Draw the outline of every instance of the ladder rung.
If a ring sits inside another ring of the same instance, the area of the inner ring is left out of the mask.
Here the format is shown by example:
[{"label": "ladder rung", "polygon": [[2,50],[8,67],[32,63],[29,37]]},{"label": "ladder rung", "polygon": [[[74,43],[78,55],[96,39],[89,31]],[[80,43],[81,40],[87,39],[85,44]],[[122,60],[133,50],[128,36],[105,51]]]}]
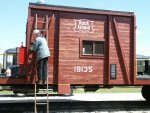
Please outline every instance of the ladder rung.
[{"label": "ladder rung", "polygon": [[46,86],[48,84],[35,84],[38,86]]},{"label": "ladder rung", "polygon": [[[47,89],[39,89],[39,91],[47,91]],[[52,89],[48,89],[48,91],[52,91]]]},{"label": "ladder rung", "polygon": [[41,90],[40,92],[35,94],[40,95],[46,95],[51,93],[48,93],[45,91],[42,92]]},{"label": "ladder rung", "polygon": [[41,102],[40,102],[35,103],[38,105],[47,105],[46,101],[45,103]]},{"label": "ladder rung", "polygon": [[45,31],[47,30],[40,28],[36,28],[41,31]]},{"label": "ladder rung", "polygon": [[46,96],[48,94],[44,93],[38,93],[35,95],[39,96],[38,95],[42,96]]},{"label": "ladder rung", "polygon": [[47,23],[44,21],[37,21],[37,23]]},{"label": "ladder rung", "polygon": [[47,31],[45,30],[40,28],[36,28],[41,31]]},{"label": "ladder rung", "polygon": [[45,30],[39,30],[42,31],[47,31]]}]

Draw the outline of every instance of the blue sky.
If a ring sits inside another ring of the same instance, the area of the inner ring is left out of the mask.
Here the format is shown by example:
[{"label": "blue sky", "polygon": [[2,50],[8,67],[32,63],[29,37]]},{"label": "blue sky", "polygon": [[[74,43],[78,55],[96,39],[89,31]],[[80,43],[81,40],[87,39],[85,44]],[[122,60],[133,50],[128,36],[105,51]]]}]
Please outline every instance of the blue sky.
[{"label": "blue sky", "polygon": [[[61,5],[67,6],[84,7],[89,8],[104,9],[108,10],[127,11],[134,12],[136,16],[137,20],[136,22],[137,24],[137,35],[136,39],[137,49],[137,54],[141,54],[150,56],[150,38],[149,34],[150,30],[150,17],[149,13],[150,9],[150,0],[46,0],[44,1],[48,4]],[[18,47],[21,45],[21,41],[25,43],[25,37],[26,24],[28,9],[29,2],[37,2],[37,0],[1,0],[0,15],[1,16],[0,21],[0,53],[2,53],[5,49],[14,47]]]}]

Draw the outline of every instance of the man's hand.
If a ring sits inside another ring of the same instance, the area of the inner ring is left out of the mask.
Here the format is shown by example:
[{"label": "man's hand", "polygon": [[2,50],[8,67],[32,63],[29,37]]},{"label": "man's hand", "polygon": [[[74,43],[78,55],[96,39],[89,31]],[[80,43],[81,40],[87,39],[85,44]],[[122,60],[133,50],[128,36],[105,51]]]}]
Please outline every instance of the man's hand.
[{"label": "man's hand", "polygon": [[36,42],[31,42],[30,45],[32,45]]}]

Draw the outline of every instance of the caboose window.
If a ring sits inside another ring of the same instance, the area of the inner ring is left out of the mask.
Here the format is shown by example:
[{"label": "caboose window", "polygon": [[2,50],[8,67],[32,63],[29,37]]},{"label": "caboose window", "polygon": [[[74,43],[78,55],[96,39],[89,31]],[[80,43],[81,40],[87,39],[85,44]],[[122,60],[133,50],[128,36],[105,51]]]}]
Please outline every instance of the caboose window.
[{"label": "caboose window", "polygon": [[83,55],[92,55],[93,53],[93,43],[89,41],[83,41]]},{"label": "caboose window", "polygon": [[104,55],[104,41],[89,41],[83,40],[82,43],[82,55],[89,56],[97,56]]},{"label": "caboose window", "polygon": [[99,55],[102,54],[100,55],[104,54],[104,42],[95,42],[94,45],[95,46],[94,49],[94,53],[95,55]]}]

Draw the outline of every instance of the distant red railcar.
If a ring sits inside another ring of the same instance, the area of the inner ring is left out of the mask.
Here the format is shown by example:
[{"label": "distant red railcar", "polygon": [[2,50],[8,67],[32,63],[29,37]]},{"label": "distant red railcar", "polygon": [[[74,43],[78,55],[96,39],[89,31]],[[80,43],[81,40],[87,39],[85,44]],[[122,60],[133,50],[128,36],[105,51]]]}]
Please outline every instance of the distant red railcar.
[{"label": "distant red railcar", "polygon": [[18,63],[20,66],[20,71],[21,75],[18,77],[6,77],[0,78],[0,85],[13,85],[14,89],[23,89],[20,91],[27,91],[27,89],[35,83],[35,76],[37,76],[36,69],[36,54],[29,54],[30,45],[33,40],[32,32],[36,28],[40,30],[47,39],[49,48],[51,52],[51,56],[48,62],[48,80],[49,86],[60,94],[71,94],[71,88],[78,86],[84,86],[86,91],[94,91],[100,87],[105,86],[115,86],[113,85],[122,86],[143,86],[142,93],[144,97],[148,100],[150,100],[150,79],[137,79],[136,70],[136,18],[133,12],[129,12],[115,11],[94,9],[82,8],[59,6],[43,4],[29,3],[28,16],[26,28],[26,47],[21,47],[19,50],[19,59]]}]

